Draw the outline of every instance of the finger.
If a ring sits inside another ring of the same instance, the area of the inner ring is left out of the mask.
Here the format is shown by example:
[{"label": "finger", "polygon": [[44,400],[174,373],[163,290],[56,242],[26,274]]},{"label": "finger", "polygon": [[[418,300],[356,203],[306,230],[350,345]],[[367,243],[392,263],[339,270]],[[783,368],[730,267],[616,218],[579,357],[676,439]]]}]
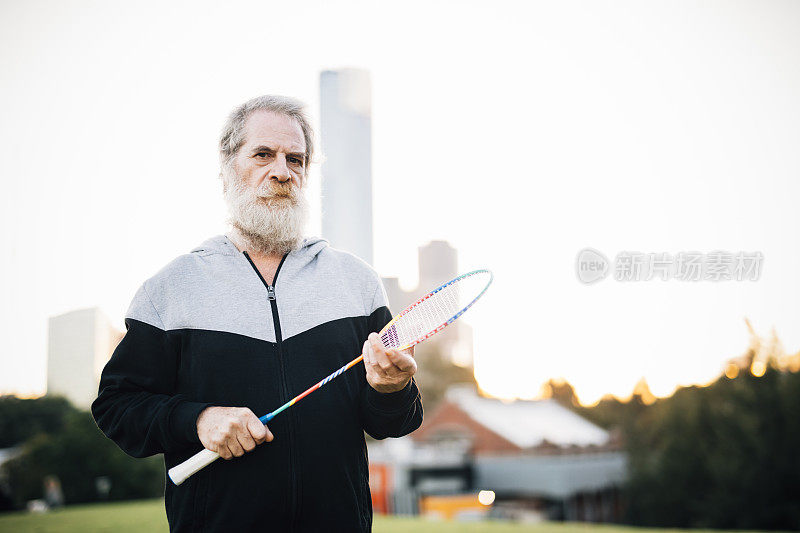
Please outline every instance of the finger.
[{"label": "finger", "polygon": [[233,456],[230,450],[227,445],[223,444],[222,444],[216,450],[219,456],[224,459],[227,460],[231,459]]},{"label": "finger", "polygon": [[385,348],[379,335],[378,334],[373,332],[368,337],[368,339],[371,345],[375,348],[385,349]]},{"label": "finger", "polygon": [[238,441],[234,435],[232,438],[227,441],[227,445],[229,449],[234,457],[241,457],[245,452],[241,445]]},{"label": "finger", "polygon": [[372,360],[374,365],[380,369],[383,373],[390,371],[394,366],[393,364],[382,347],[376,348],[374,345],[370,346]]},{"label": "finger", "polygon": [[256,448],[256,443],[247,429],[237,435],[237,440],[240,445],[245,452],[249,452]]},{"label": "finger", "polygon": [[266,440],[268,432],[266,426],[253,414],[247,421],[247,429],[252,437],[256,444],[261,444]]},{"label": "finger", "polygon": [[416,372],[417,366],[416,362],[411,356],[394,349],[386,350],[386,353],[390,361],[400,370],[405,373],[412,373]]},{"label": "finger", "polygon": [[364,343],[362,350],[362,355],[364,359],[365,365],[372,365],[373,363],[370,356],[369,349],[370,345],[370,341],[366,340]]}]

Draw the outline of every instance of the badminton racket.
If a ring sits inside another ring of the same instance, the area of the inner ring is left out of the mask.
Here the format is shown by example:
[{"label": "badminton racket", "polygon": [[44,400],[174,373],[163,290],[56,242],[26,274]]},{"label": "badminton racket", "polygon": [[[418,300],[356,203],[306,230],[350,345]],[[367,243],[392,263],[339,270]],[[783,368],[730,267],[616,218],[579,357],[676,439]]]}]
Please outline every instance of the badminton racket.
[{"label": "badminton racket", "polygon": [[[392,319],[381,331],[379,335],[384,346],[389,349],[405,350],[431,337],[456,320],[484,294],[493,280],[493,275],[489,270],[481,269],[461,275],[435,289],[412,304]],[[218,453],[204,448],[192,457],[170,469],[168,473],[175,485],[179,485],[192,475],[219,458]],[[305,397],[334,379],[363,360],[363,356],[359,356],[275,410],[259,418],[264,424]]]}]

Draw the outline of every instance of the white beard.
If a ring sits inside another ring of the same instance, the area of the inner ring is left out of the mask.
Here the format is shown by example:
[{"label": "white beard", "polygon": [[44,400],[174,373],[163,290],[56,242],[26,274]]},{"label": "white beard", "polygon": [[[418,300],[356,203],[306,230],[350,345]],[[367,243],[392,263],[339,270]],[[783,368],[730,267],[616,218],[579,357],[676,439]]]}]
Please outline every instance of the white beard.
[{"label": "white beard", "polygon": [[257,191],[247,187],[235,173],[224,172],[223,176],[224,188],[224,197],[229,213],[229,222],[256,252],[269,255],[274,254],[282,255],[298,248],[302,240],[310,209],[306,194],[292,185],[277,186],[267,179]]}]

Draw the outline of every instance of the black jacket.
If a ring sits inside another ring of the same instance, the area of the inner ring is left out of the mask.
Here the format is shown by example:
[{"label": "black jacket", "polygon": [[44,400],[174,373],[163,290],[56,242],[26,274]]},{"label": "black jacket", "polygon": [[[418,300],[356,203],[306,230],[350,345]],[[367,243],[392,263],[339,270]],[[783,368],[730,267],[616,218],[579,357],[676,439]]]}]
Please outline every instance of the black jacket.
[{"label": "black jacket", "polygon": [[[267,285],[248,261],[225,236],[218,236],[175,260],[143,284],[135,296],[126,317],[127,332],[102,373],[99,394],[91,409],[99,428],[128,454],[139,458],[163,452],[167,470],[202,449],[196,430],[196,418],[207,405],[249,407],[258,417],[271,411],[359,355],[369,332],[378,331],[391,319],[381,282],[372,269],[352,255],[332,249],[322,240],[306,240],[302,248],[285,256],[272,287]],[[422,423],[422,406],[418,390],[413,380],[403,391],[381,395],[369,386],[361,363],[274,418],[269,424],[275,439],[236,459],[216,461],[177,487],[167,480],[165,501],[171,531],[369,531],[373,521],[364,430],[376,439],[406,435]]]}]

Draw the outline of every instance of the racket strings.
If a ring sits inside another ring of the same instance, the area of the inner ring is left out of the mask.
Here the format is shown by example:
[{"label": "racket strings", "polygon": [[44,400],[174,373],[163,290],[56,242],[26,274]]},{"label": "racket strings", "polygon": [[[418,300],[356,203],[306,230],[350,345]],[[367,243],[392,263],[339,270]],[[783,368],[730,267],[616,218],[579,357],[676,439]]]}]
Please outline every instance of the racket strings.
[{"label": "racket strings", "polygon": [[399,317],[380,337],[385,347],[396,348],[409,345],[446,324],[461,310],[466,303],[462,297],[462,283],[457,281],[441,288],[427,298],[419,302]]}]

